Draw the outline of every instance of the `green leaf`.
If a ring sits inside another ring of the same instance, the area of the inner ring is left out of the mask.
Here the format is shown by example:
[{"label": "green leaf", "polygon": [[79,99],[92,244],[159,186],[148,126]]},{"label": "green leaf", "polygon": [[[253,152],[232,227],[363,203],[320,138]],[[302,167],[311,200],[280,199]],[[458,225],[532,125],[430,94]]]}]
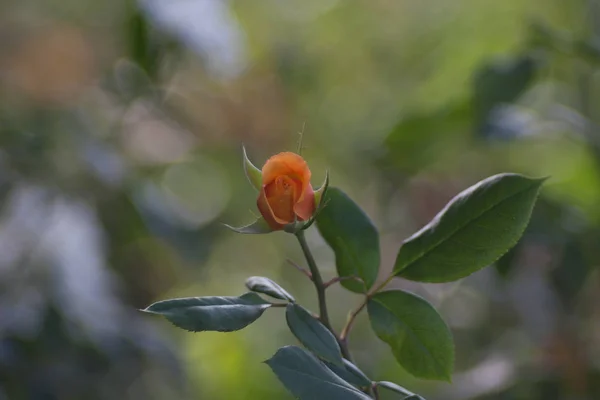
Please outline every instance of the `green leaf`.
[{"label": "green leaf", "polygon": [[242,329],[260,317],[271,305],[255,293],[250,292],[238,297],[200,297],[171,299],[154,303],[142,311],[162,315],[177,327],[193,332],[210,331],[230,332]]},{"label": "green leaf", "polygon": [[244,166],[244,170],[248,180],[256,190],[260,191],[262,187],[262,171],[252,164],[247,155],[245,147],[242,147],[243,151]]},{"label": "green leaf", "polygon": [[286,317],[287,323],[291,331],[304,346],[321,358],[343,367],[342,357],[339,345],[333,334],[318,320],[311,315],[306,309],[295,303],[288,303],[286,310]]},{"label": "green leaf", "polygon": [[[388,135],[385,141],[384,147],[385,151],[377,156],[378,163],[386,174],[412,175],[434,163],[439,161],[440,157],[445,157],[449,154],[455,154],[459,156],[464,149],[467,139],[471,143],[472,139],[470,135],[473,123],[473,113],[470,101],[461,100],[451,104],[445,104],[437,110],[429,110],[421,112],[410,113],[402,117]],[[439,132],[445,132],[441,136]]]},{"label": "green leaf", "polygon": [[404,242],[399,252],[394,269],[394,274],[413,281],[432,282],[449,282],[465,277],[494,262],[515,245],[522,235],[527,225],[541,186],[545,179],[532,179],[516,174],[501,174],[487,178],[459,194],[428,224]]},{"label": "green leaf", "polygon": [[295,346],[287,346],[278,350],[276,354],[266,362],[286,388],[299,400],[371,400],[371,398],[358,390],[332,372],[310,352]]},{"label": "green leaf", "polygon": [[361,278],[363,282],[358,282],[354,280],[345,280],[340,283],[347,289],[359,293],[364,293],[372,286],[377,278],[380,261],[379,236],[375,227],[366,214],[343,192],[337,188],[330,187],[325,195],[326,206],[322,210],[317,217],[317,226],[324,239],[333,250],[335,254],[337,271],[340,277],[349,277],[356,276]]},{"label": "green leaf", "polygon": [[479,128],[482,133],[486,133],[487,129],[487,123],[491,113],[495,107],[499,105],[513,102],[519,98],[533,81],[539,68],[539,61],[531,54],[527,53],[520,56],[498,60],[486,65],[474,75],[473,82],[474,88],[473,105],[477,119],[479,123]]},{"label": "green leaf", "polygon": [[368,301],[367,308],[372,328],[378,337],[389,345],[397,361],[407,372],[419,378],[442,380],[450,381],[454,362],[454,351],[452,335],[445,323],[434,308],[425,300],[420,297],[410,293],[398,290],[378,292]]},{"label": "green leaf", "polygon": [[254,276],[247,279],[245,283],[246,287],[250,290],[254,292],[262,293],[271,297],[282,300],[293,302],[295,302],[295,298],[279,285],[275,282],[270,279],[265,277]]},{"label": "green leaf", "polygon": [[343,359],[344,366],[342,367],[336,365],[328,362],[325,362],[328,368],[332,370],[334,373],[346,381],[354,385],[361,387],[367,387],[371,386],[372,382],[359,368],[349,361],[345,359]]},{"label": "green leaf", "polygon": [[273,231],[264,218],[261,217],[252,223],[245,226],[239,227],[234,227],[227,224],[222,224],[237,233],[246,234],[264,234],[273,232]]},{"label": "green leaf", "polygon": [[422,397],[415,394],[396,384],[392,382],[384,381],[376,382],[377,386],[378,386],[400,394],[406,396],[403,400],[424,400]]}]

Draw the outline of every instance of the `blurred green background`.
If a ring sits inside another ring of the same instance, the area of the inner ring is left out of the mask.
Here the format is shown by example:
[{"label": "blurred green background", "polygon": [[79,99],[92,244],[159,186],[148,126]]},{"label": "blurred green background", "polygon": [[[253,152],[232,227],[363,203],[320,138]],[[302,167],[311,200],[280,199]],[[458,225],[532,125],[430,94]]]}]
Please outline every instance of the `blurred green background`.
[{"label": "blurred green background", "polygon": [[[159,299],[184,296],[240,295],[246,276],[265,275],[277,281],[315,311],[313,287],[285,262],[287,258],[303,262],[297,244],[286,233],[242,237],[223,228],[221,222],[239,225],[252,221],[256,194],[244,178],[241,161],[242,142],[258,166],[274,153],[297,148],[298,132],[304,129],[304,152],[317,186],[329,168],[332,184],[344,189],[365,209],[382,232],[383,271],[390,270],[401,241],[424,224],[456,193],[485,177],[498,172],[517,172],[535,176],[550,176],[523,240],[496,265],[453,284],[424,285],[403,281],[392,283],[425,296],[438,308],[455,335],[457,359],[453,384],[414,380],[397,366],[388,348],[377,340],[362,315],[350,340],[357,364],[374,379],[395,381],[431,400],[600,399],[600,206],[600,2],[593,0],[148,0],[140,1],[0,0],[0,400],[193,399],[291,399],[263,362],[282,345],[295,343],[278,308],[270,311],[247,329],[230,334],[181,332],[163,320],[136,311]],[[335,327],[343,325],[347,311],[361,299],[336,287],[328,293]],[[334,276],[334,256],[313,228],[308,237],[325,277]]]}]

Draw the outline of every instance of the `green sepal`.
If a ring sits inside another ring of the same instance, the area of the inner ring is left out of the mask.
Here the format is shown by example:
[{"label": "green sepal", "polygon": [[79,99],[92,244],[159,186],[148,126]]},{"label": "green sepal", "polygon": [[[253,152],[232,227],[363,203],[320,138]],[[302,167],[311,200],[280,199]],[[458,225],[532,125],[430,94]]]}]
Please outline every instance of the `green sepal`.
[{"label": "green sepal", "polygon": [[325,192],[326,192],[329,185],[329,172],[327,169],[324,181],[322,185],[317,189],[314,192],[315,205],[317,209],[321,208],[322,206],[321,202],[324,197]]},{"label": "green sepal", "polygon": [[222,224],[226,227],[238,233],[243,234],[264,234],[268,233],[273,232],[273,230],[262,216],[252,223],[245,226],[239,227],[234,227],[227,224]]},{"label": "green sepal", "polygon": [[248,180],[256,190],[260,191],[262,186],[262,171],[255,166],[248,158],[246,150],[244,146],[242,146],[243,151],[244,165],[244,169],[246,176]]},{"label": "green sepal", "polygon": [[324,195],[326,194],[329,184],[329,173],[330,172],[326,171],[325,179],[323,184],[319,188],[314,191],[314,196],[316,209],[311,218],[305,222],[301,225],[300,230],[306,230],[315,222],[317,217],[327,204],[324,200],[325,199]]}]

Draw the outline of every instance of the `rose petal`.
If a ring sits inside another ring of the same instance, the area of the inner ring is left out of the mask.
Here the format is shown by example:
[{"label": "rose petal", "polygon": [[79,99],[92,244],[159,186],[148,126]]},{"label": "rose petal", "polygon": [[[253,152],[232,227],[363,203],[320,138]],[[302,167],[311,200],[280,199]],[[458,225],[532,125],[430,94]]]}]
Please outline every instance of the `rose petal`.
[{"label": "rose petal", "polygon": [[300,220],[308,220],[313,214],[315,210],[315,201],[314,192],[312,187],[310,183],[304,191],[304,197],[299,200],[294,206],[294,212]]},{"label": "rose petal", "polygon": [[261,214],[265,220],[273,230],[282,230],[284,225],[277,222],[274,215],[272,210],[267,201],[264,186],[260,192],[259,197],[257,201],[257,206]]},{"label": "rose petal", "polygon": [[298,186],[295,181],[287,176],[279,176],[270,184],[265,186],[265,191],[266,199],[275,219],[279,223],[289,223],[294,222],[295,218],[294,207],[297,197]]},{"label": "rose petal", "polygon": [[300,180],[303,185],[310,181],[311,173],[305,160],[300,155],[290,152],[283,152],[269,158],[261,170],[263,174],[262,179],[263,186],[267,185],[273,181],[279,176],[290,176],[291,178]]}]

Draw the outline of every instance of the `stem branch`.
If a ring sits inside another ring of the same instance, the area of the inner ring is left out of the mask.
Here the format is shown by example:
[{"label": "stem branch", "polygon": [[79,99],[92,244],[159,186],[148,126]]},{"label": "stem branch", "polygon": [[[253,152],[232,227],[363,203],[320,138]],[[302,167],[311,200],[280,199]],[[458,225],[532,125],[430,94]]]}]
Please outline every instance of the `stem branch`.
[{"label": "stem branch", "polygon": [[[328,282],[324,283],[322,277],[312,254],[306,240],[303,229],[295,233],[307,262],[310,272],[306,271],[306,275],[311,279],[317,292],[319,308],[319,318],[325,327],[337,338],[342,354],[348,361],[353,361],[348,346],[348,336],[353,326],[355,320],[358,315],[366,306],[370,298],[384,287],[394,278],[393,274],[366,295],[364,301],[354,310],[350,312],[348,319],[339,337],[332,327],[329,318],[325,293],[327,287],[340,280],[334,279]],[[297,266],[292,261],[292,265]],[[304,271],[302,268],[298,268]]]},{"label": "stem branch", "polygon": [[324,283],[325,288],[328,288],[334,284],[340,282],[348,280],[354,280],[358,282],[364,282],[359,277],[353,276],[349,276],[345,277],[335,277],[328,281]]},{"label": "stem branch", "polygon": [[342,330],[340,336],[340,342],[344,343],[344,346],[347,346],[348,336],[353,326],[355,320],[358,315],[366,306],[371,297],[382,289],[393,279],[394,275],[392,275],[389,277],[374,289],[369,292],[365,297],[364,301],[354,310],[350,312],[346,324]]},{"label": "stem branch", "polygon": [[346,343],[349,334],[353,326],[354,321],[360,312],[366,307],[369,297],[367,296],[363,302],[354,310],[351,311],[348,317],[346,324],[342,330],[340,334],[340,340]]},{"label": "stem branch", "polygon": [[306,276],[311,280],[313,279],[311,273],[303,268],[297,264],[292,260],[290,259],[285,260],[292,266],[298,270]]},{"label": "stem branch", "polygon": [[337,338],[343,356],[350,361],[352,360],[349,350],[345,342],[341,340],[333,329],[330,322],[327,307],[325,294],[326,286],[324,283],[317,265],[306,241],[305,235],[303,229],[294,234],[299,242],[309,267],[313,283],[317,292],[319,308],[320,319],[324,326],[331,331],[333,335]]},{"label": "stem branch", "polygon": [[319,270],[305,238],[304,232],[301,230],[295,234],[299,242],[309,267],[313,283],[317,292],[320,317],[321,321],[329,330],[333,332],[329,319],[325,295],[325,287]]}]

